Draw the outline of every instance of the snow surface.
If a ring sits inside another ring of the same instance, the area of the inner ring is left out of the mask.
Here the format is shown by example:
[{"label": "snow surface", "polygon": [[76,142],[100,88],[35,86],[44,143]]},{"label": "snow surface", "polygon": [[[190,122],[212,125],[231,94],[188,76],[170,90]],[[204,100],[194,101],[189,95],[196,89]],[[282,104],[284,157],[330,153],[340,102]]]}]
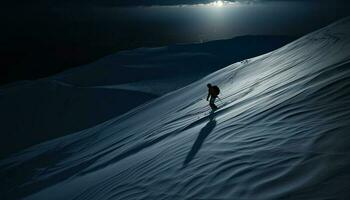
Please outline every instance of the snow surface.
[{"label": "snow surface", "polygon": [[[346,18],[300,39],[271,53],[231,65],[185,87],[138,107],[123,115],[89,129],[35,146],[6,159],[0,162],[1,199],[12,199],[21,198],[30,200],[47,199],[72,199],[76,200],[97,199],[101,200],[114,199],[189,199],[292,199],[347,199],[350,195],[350,134],[350,18]],[[222,91],[221,100],[217,102],[220,108],[214,113],[210,113],[208,104],[205,100],[207,82],[219,85]]]},{"label": "snow surface", "polygon": [[296,38],[284,36],[242,36],[227,40],[222,40],[193,44],[183,44],[152,48],[142,48],[119,52],[115,54],[107,56],[93,63],[66,71],[54,77],[57,80],[75,85],[103,88],[115,88],[139,91],[154,94],[159,96],[180,88],[189,84],[199,79],[232,63],[263,54],[276,49],[294,40]]},{"label": "snow surface", "polygon": [[32,81],[24,81],[6,85],[0,88],[0,129],[5,140],[0,141],[0,159],[5,157],[11,153],[18,151],[35,144],[92,127],[124,113],[148,101],[173,90],[184,86],[210,73],[226,66],[234,61],[238,61],[268,52],[282,46],[294,38],[289,37],[275,36],[246,36],[227,40],[195,44],[177,45],[158,48],[142,48],[134,50],[120,52],[103,58],[93,63],[72,69],[48,78]]}]

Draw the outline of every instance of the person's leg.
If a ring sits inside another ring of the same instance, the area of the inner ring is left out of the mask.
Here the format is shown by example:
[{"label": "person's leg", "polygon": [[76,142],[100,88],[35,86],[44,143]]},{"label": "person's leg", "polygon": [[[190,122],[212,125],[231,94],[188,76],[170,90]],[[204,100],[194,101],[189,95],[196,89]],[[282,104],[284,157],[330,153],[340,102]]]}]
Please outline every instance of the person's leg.
[{"label": "person's leg", "polygon": [[215,102],[216,97],[212,97],[212,95],[210,99],[210,104],[209,104],[212,109],[217,109],[217,105],[216,107]]}]

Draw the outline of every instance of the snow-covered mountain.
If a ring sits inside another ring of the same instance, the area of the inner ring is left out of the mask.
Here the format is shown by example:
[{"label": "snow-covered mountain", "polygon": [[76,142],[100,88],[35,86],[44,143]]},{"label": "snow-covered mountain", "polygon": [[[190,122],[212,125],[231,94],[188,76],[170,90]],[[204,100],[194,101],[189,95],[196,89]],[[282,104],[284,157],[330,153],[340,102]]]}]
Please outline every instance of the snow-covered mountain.
[{"label": "snow-covered mountain", "polygon": [[284,36],[242,36],[227,40],[222,40],[193,44],[183,44],[154,48],[142,48],[120,52],[103,58],[93,63],[66,71],[54,77],[54,79],[68,84],[84,87],[92,87],[122,89],[145,92],[159,96],[180,88],[210,73],[218,70],[230,64],[260,55],[276,49],[294,40],[296,38]]},{"label": "snow-covered mountain", "polygon": [[[1,199],[14,199],[21,198],[31,200],[48,199],[52,200],[121,199],[189,199],[292,199],[347,199],[350,195],[350,66],[350,18],[346,18],[320,30],[303,37],[292,43],[270,53],[246,61],[233,64],[183,88],[167,94],[135,109],[123,115],[91,128],[29,148],[0,162]],[[206,86],[209,82],[220,86],[222,93],[218,104],[220,108],[215,113],[211,113],[205,100]]]},{"label": "snow-covered mountain", "polygon": [[259,55],[270,51],[282,46],[294,38],[289,37],[275,36],[246,36],[228,40],[216,41],[198,44],[177,45],[158,48],[144,48],[121,52],[108,56],[88,65],[77,67],[54,76],[36,81],[27,81],[11,84],[0,88],[0,129],[5,140],[0,141],[0,158],[29,146],[51,139],[86,129],[120,115],[139,105],[175,89],[182,87],[212,72],[222,68],[233,62]]}]

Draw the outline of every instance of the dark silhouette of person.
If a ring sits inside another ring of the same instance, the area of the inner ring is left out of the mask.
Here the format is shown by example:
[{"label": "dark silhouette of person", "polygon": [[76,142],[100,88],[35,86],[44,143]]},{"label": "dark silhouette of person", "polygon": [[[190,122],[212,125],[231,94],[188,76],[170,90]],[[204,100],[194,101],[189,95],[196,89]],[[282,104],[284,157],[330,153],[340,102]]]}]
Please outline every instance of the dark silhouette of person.
[{"label": "dark silhouette of person", "polygon": [[[209,100],[209,104],[212,110],[218,109],[217,108],[216,104],[215,106],[215,101],[218,96],[220,91],[218,87],[219,86],[212,86],[211,84],[207,84],[208,90],[207,101]],[[208,99],[210,98],[210,100]]]}]

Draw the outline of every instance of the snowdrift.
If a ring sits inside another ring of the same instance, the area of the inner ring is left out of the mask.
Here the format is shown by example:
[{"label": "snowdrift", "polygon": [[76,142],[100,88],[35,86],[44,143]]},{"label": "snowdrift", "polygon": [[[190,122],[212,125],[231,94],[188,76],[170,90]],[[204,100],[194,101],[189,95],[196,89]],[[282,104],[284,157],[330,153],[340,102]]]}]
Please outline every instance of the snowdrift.
[{"label": "snowdrift", "polygon": [[26,147],[51,139],[86,129],[122,114],[139,105],[166,93],[184,86],[212,72],[222,68],[233,62],[263,54],[282,46],[293,39],[292,37],[272,36],[246,36],[227,40],[210,42],[199,44],[176,45],[167,47],[155,48],[144,48],[121,52],[108,56],[88,65],[78,67],[48,78],[35,81],[26,81],[10,84],[0,88],[0,129],[5,140],[0,141],[0,160],[10,153],[17,152]]},{"label": "snowdrift", "polygon": [[[275,51],[249,60],[231,65],[187,86],[141,106],[121,116],[80,132],[35,146],[6,159],[0,162],[1,199],[72,199],[76,200],[97,199],[101,200],[114,199],[254,199],[347,199],[350,195],[350,134],[350,18],[346,18],[320,30],[303,37],[296,41]],[[221,101],[217,102],[219,110],[212,114],[205,100],[207,82],[219,85],[221,89]]]}]

